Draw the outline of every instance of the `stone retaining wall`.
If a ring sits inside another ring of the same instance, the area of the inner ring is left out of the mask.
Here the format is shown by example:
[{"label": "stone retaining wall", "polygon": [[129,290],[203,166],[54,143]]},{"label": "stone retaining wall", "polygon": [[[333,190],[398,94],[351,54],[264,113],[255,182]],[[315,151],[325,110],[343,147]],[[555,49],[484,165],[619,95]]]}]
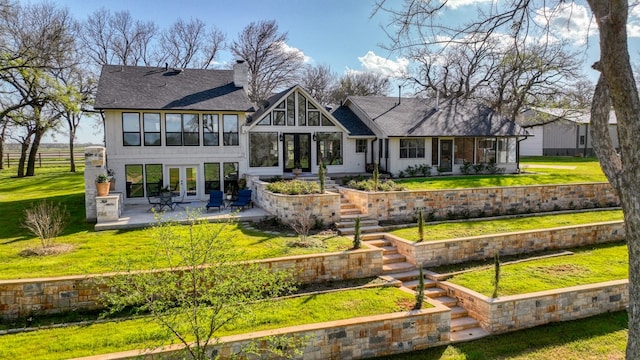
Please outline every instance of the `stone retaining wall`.
[{"label": "stone retaining wall", "polygon": [[267,182],[252,178],[250,182],[256,190],[255,201],[258,206],[275,216],[285,223],[287,223],[301,217],[305,219],[314,216],[326,225],[332,224],[340,220],[340,195],[336,193],[326,192],[324,194],[302,195],[288,195],[273,193],[266,190]]},{"label": "stone retaining wall", "polygon": [[560,210],[618,206],[619,200],[609,183],[586,183],[580,184],[546,185],[437,190],[402,191],[396,192],[368,192],[345,188],[340,188],[341,193],[364,214],[374,220],[414,221],[420,208],[425,215],[430,214],[437,219],[494,216],[500,215],[545,212]]},{"label": "stone retaining wall", "polygon": [[[100,284],[99,278],[110,275],[85,275],[30,279],[10,280],[0,280],[0,318],[14,318],[36,314],[49,314],[77,310],[94,310],[102,307],[99,301],[102,294],[109,290],[104,284]],[[305,255],[263,260],[258,262],[275,269],[292,269],[298,282],[307,283],[373,277],[381,274],[382,268],[382,249],[366,247],[364,249],[334,253],[311,255]]]},{"label": "stone retaining wall", "polygon": [[[334,359],[358,359],[376,357],[420,350],[449,343],[450,329],[450,309],[441,305],[433,308],[407,312],[387,314],[291,327],[221,338],[222,348],[218,347],[216,353],[222,358],[228,358],[241,352],[243,347],[250,343],[271,336],[294,336],[308,339],[302,354],[295,359],[315,360]],[[141,354],[140,350],[86,357],[81,359],[88,360],[111,359],[127,359],[138,358]],[[174,347],[153,352],[164,356],[180,347]],[[149,351],[144,351],[145,357],[150,356]]]},{"label": "stone retaining wall", "polygon": [[[585,225],[568,226],[555,228],[498,234],[435,241],[415,242],[410,241],[385,233],[385,238],[391,241],[397,248],[399,253],[405,256],[408,262],[425,266],[436,266],[463,262],[473,260],[491,259],[497,250],[502,255],[513,255],[537,251],[569,248],[587,245],[618,241],[623,241],[625,237],[624,221],[612,221]],[[428,224],[425,229],[428,233]]]},{"label": "stone retaining wall", "polygon": [[600,283],[518,295],[499,297],[494,299],[449,282],[440,282],[439,286],[447,291],[447,296],[457,299],[470,315],[479,321],[484,329],[494,334],[524,329],[553,322],[573,320],[608,312],[625,310],[628,305],[628,279]]}]

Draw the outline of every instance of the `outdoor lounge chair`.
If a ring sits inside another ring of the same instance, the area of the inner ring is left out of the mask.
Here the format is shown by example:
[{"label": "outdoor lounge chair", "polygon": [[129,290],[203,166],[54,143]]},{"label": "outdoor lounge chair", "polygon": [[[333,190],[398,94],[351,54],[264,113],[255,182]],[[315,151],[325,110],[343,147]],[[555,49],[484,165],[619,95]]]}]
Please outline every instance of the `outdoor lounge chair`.
[{"label": "outdoor lounge chair", "polygon": [[235,207],[244,208],[245,206],[249,206],[249,205],[253,207],[253,203],[251,199],[252,191],[253,190],[239,190],[237,200],[230,204],[231,208]]},{"label": "outdoor lounge chair", "polygon": [[223,192],[218,190],[211,190],[210,193],[210,197],[209,201],[206,205],[206,211],[208,212],[210,208],[217,207],[220,211],[224,204],[223,201]]}]

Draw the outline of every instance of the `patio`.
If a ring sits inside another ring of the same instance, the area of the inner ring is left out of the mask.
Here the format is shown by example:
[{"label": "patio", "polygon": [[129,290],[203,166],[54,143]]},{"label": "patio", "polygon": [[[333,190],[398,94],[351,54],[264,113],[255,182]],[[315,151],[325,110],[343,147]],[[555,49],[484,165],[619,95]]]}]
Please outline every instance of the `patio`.
[{"label": "patio", "polygon": [[234,217],[236,221],[247,222],[257,221],[269,216],[268,212],[258,207],[246,208],[240,211],[227,207],[220,210],[216,208],[207,212],[205,208],[207,202],[203,201],[194,201],[187,203],[178,203],[174,209],[155,213],[150,210],[151,206],[148,204],[125,205],[120,218],[116,221],[102,222],[95,225],[95,231],[103,230],[124,229],[146,227],[156,223],[155,215],[160,214],[162,220],[172,220],[178,222],[185,222],[187,218],[187,210],[198,210],[201,214],[200,219],[205,219],[211,222],[220,221],[225,221]]}]

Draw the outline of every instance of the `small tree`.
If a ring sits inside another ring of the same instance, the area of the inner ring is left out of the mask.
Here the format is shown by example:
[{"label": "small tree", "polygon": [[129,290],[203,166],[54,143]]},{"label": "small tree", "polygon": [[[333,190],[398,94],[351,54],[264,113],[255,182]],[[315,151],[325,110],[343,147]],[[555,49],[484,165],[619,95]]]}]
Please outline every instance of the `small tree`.
[{"label": "small tree", "polygon": [[320,194],[324,194],[326,187],[326,169],[323,161],[321,159],[320,162],[318,172],[318,174],[320,186]]},{"label": "small tree", "polygon": [[498,297],[499,286],[500,274],[500,264],[499,253],[497,250],[494,254],[494,277],[493,281],[494,289],[492,296],[494,298]]},{"label": "small tree", "polygon": [[240,261],[241,257],[228,230],[232,223],[212,224],[198,220],[197,212],[187,211],[188,225],[183,227],[171,222],[161,223],[159,219],[154,229],[158,241],[154,259],[154,271],[125,271],[105,281],[112,290],[104,299],[110,313],[116,313],[130,307],[150,315],[149,319],[158,323],[165,329],[167,339],[174,336],[183,344],[188,357],[194,359],[210,359],[207,347],[218,343],[220,329],[250,315],[249,305],[253,302],[274,297],[292,289],[292,274],[288,271],[275,271],[259,264]]},{"label": "small tree", "polygon": [[316,222],[316,216],[314,213],[314,197],[306,195],[300,197],[300,210],[294,214],[291,220],[286,223],[299,235],[301,244],[308,244],[308,238],[310,233]]},{"label": "small tree", "polygon": [[361,220],[358,216],[355,220],[354,227],[354,231],[353,248],[358,250],[361,246],[361,226],[360,224]]},{"label": "small tree", "polygon": [[419,275],[418,284],[415,291],[416,291],[416,302],[414,306],[414,310],[418,310],[421,309],[424,301],[424,291],[425,287],[423,269],[421,265],[419,267]]},{"label": "small tree", "polygon": [[64,226],[69,214],[65,207],[58,204],[51,203],[44,201],[40,201],[32,207],[25,210],[25,216],[23,220],[22,226],[31,233],[39,238],[41,242],[42,248],[52,247],[55,238],[60,235],[63,230]]},{"label": "small tree", "polygon": [[373,173],[374,191],[378,191],[379,187],[379,167],[377,162],[374,162]]},{"label": "small tree", "polygon": [[424,218],[422,208],[420,208],[418,213],[418,217],[417,221],[419,237],[419,242],[422,242],[424,239]]}]

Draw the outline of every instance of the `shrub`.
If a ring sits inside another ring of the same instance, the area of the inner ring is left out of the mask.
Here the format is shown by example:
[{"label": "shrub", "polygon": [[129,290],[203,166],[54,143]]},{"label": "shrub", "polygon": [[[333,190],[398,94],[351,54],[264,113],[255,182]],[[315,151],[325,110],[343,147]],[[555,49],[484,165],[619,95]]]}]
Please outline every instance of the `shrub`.
[{"label": "shrub", "polygon": [[423,269],[421,265],[419,268],[419,281],[415,291],[416,291],[416,302],[414,306],[414,310],[418,310],[421,309],[424,301],[424,288],[425,290],[424,278]]},{"label": "shrub", "polygon": [[419,238],[419,242],[423,241],[424,239],[424,218],[422,209],[419,209],[417,222],[418,228]]},{"label": "shrub", "polygon": [[69,214],[65,207],[58,204],[50,203],[42,201],[37,203],[32,207],[25,210],[25,216],[23,220],[22,226],[27,230],[40,239],[42,247],[45,248],[52,246],[55,238],[60,235],[67,220]]},{"label": "shrub", "polygon": [[267,184],[267,190],[275,193],[279,193],[289,195],[320,194],[320,187],[316,182],[304,181],[295,179],[293,180],[283,181],[279,181]]},{"label": "shrub", "polygon": [[431,166],[427,165],[428,164],[423,164],[419,166],[419,170],[425,178],[426,177],[431,175]]},{"label": "shrub", "polygon": [[466,175],[471,174],[471,173],[473,166],[472,164],[466,161],[463,161],[463,163],[461,167],[460,168],[461,173]]},{"label": "shrub", "polygon": [[[367,180],[359,181],[351,180],[348,184],[348,186],[354,189],[364,191],[376,191],[375,182],[371,179]],[[406,188],[397,184],[391,180],[386,180],[388,181],[383,181],[378,183],[377,191],[402,191]]]},{"label": "shrub", "polygon": [[355,220],[354,229],[353,248],[358,250],[361,246],[361,221],[359,216]]}]

